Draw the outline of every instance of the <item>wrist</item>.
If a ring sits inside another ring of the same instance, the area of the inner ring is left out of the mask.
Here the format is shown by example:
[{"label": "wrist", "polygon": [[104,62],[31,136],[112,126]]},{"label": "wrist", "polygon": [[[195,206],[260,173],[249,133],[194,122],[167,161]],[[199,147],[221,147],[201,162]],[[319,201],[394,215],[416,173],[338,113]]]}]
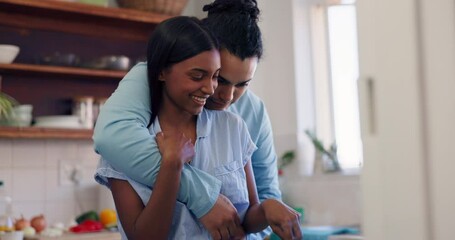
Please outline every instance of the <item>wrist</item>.
[{"label": "wrist", "polygon": [[183,168],[184,163],[181,163],[183,162],[177,160],[165,159],[163,157],[160,168],[161,170],[165,169],[173,171],[177,171],[181,172]]}]

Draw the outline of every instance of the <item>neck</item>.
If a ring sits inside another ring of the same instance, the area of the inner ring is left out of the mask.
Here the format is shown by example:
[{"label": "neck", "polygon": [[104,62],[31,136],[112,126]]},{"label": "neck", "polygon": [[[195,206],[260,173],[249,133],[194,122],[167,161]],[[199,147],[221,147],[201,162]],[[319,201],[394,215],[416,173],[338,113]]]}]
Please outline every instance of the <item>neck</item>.
[{"label": "neck", "polygon": [[190,114],[175,107],[167,101],[163,101],[163,103],[159,112],[158,115],[159,120],[162,132],[166,134],[167,133],[183,133],[192,140],[193,144],[196,138],[196,128],[197,116]]}]

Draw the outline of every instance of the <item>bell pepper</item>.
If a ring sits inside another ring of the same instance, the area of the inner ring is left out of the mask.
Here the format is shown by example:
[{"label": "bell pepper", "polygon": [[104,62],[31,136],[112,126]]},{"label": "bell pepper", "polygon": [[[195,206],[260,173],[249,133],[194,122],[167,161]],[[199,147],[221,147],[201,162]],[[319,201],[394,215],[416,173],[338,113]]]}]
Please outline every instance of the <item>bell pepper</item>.
[{"label": "bell pepper", "polygon": [[98,213],[94,211],[89,211],[80,215],[75,219],[78,224],[80,224],[86,220],[93,220],[100,221]]},{"label": "bell pepper", "polygon": [[69,229],[71,232],[78,233],[94,232],[101,231],[103,228],[103,224],[102,226],[101,222],[93,220],[85,220],[85,221]]}]

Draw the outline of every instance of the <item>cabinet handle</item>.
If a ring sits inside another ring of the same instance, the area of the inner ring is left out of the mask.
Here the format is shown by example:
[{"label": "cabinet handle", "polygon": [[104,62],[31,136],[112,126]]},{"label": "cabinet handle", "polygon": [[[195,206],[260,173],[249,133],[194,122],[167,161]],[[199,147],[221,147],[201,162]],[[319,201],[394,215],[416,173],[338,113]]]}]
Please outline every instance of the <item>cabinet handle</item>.
[{"label": "cabinet handle", "polygon": [[359,100],[359,104],[363,128],[362,131],[367,136],[371,137],[377,133],[376,107],[375,81],[373,77],[360,77],[358,83]]},{"label": "cabinet handle", "polygon": [[372,136],[376,133],[376,111],[375,106],[376,108],[375,95],[375,85],[374,80],[371,76],[366,79],[367,83],[367,103],[368,109],[367,107],[369,126],[369,131]]}]

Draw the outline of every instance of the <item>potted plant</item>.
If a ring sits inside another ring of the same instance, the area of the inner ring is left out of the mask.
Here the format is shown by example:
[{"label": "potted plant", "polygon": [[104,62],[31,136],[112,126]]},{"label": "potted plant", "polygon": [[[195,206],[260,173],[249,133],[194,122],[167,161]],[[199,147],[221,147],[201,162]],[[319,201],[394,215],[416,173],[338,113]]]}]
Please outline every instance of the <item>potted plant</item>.
[{"label": "potted plant", "polygon": [[3,125],[9,123],[12,119],[13,111],[14,107],[19,105],[19,103],[13,98],[5,93],[1,92],[0,93],[0,124]]},{"label": "potted plant", "polygon": [[320,139],[318,139],[314,133],[308,130],[305,131],[306,134],[311,140],[316,150],[319,157],[316,158],[316,161],[320,161],[324,171],[327,172],[336,172],[341,170],[338,159],[337,154],[337,146],[335,142],[331,144],[329,148],[327,150],[326,148]]},{"label": "potted plant", "polygon": [[289,150],[285,152],[284,152],[281,156],[278,162],[278,175],[281,176],[282,176],[284,172],[283,171],[284,167],[288,165],[294,160],[295,156],[295,152],[293,150]]}]

